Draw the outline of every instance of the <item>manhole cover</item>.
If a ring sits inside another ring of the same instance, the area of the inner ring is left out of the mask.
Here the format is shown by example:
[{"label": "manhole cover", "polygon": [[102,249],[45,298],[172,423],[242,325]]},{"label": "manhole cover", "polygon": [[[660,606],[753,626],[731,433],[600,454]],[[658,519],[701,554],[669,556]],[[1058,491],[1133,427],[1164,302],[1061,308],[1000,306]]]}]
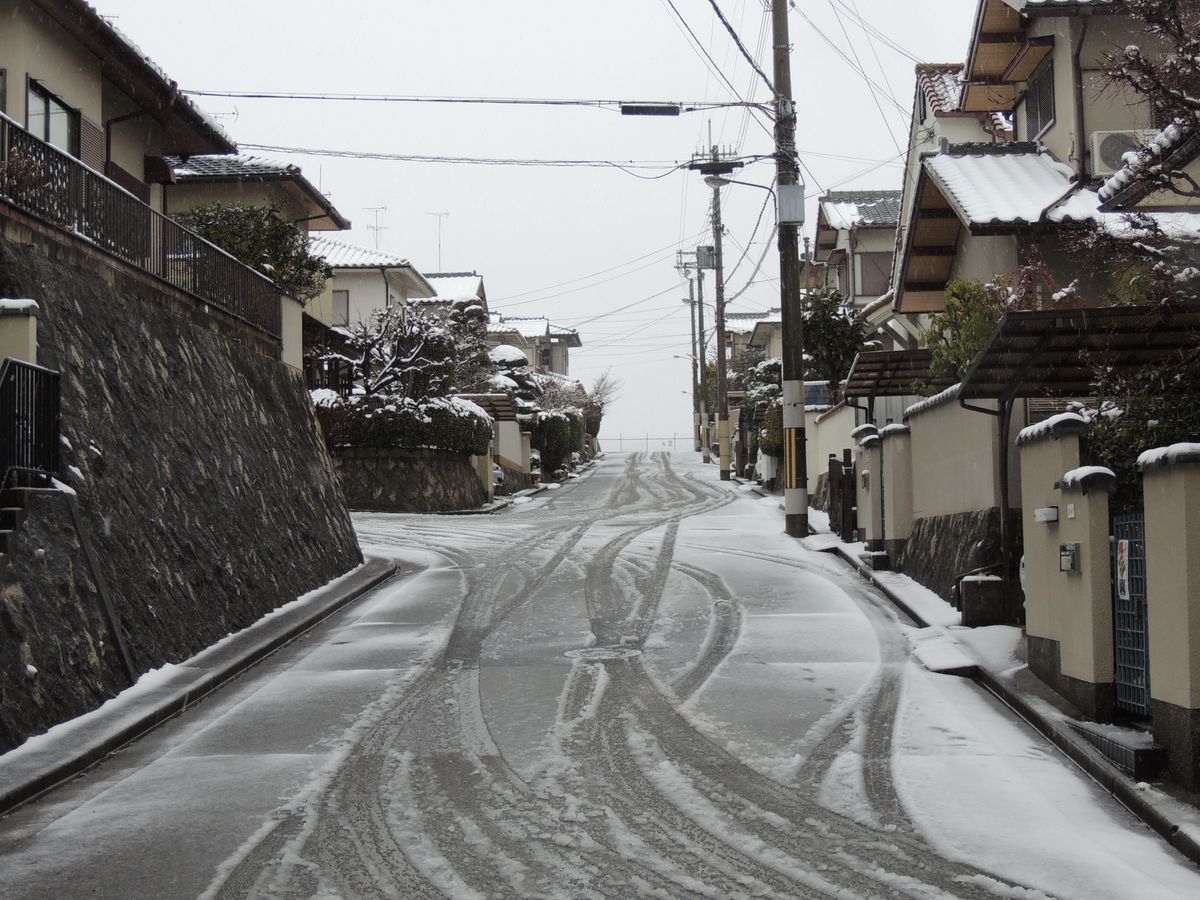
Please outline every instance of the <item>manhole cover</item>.
[{"label": "manhole cover", "polygon": [[566,651],[564,655],[570,658],[591,661],[630,659],[641,655],[642,650],[626,647],[593,647],[589,648],[582,648]]}]

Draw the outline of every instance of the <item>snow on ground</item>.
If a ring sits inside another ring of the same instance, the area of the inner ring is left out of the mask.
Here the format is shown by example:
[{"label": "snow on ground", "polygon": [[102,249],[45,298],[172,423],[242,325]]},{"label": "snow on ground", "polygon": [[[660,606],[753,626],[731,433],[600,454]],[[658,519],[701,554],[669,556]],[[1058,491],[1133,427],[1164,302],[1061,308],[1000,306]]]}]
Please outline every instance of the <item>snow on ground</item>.
[{"label": "snow on ground", "polygon": [[1053,895],[1091,900],[1127,900],[1131,898],[1179,898],[1200,896],[1200,874],[1149,830],[1002,705],[968,679],[928,673],[913,663],[908,670],[894,753],[897,787],[906,809],[925,835],[948,855],[1025,883],[1034,884]]}]

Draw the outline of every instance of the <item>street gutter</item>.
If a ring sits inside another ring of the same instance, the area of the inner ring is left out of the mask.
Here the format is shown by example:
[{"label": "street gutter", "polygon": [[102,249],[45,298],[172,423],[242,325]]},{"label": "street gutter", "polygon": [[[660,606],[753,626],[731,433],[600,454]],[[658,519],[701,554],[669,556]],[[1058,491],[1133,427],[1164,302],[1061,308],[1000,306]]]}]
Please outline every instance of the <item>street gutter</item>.
[{"label": "street gutter", "polygon": [[141,692],[136,691],[122,703],[122,694],[107,702],[104,706],[54,727],[48,732],[0,756],[0,815],[4,815],[96,765],[112,753],[162,724],[397,574],[412,575],[416,569],[381,557],[369,557],[362,565],[309,595],[307,600],[281,613],[270,614],[176,666],[162,685]]},{"label": "street gutter", "polygon": [[[999,676],[981,664],[965,674],[998,699],[1035,730],[1041,734],[1091,777],[1100,786],[1173,847],[1194,863],[1200,864],[1200,842],[1185,829],[1189,823],[1175,819],[1172,810],[1166,809],[1138,788],[1138,784],[1063,723],[1046,714]],[[840,543],[829,548],[873,585],[897,607],[922,628],[932,627],[921,615],[878,578],[873,571]]]}]

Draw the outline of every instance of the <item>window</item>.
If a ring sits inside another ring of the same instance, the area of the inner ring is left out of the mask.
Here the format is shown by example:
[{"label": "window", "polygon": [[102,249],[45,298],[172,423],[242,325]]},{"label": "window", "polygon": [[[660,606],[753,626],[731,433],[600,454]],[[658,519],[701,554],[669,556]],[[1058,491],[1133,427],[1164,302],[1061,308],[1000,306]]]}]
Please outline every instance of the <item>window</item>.
[{"label": "window", "polygon": [[877,298],[888,290],[891,275],[892,259],[892,254],[887,252],[865,252],[857,255],[860,261],[860,276],[857,294]]},{"label": "window", "polygon": [[1032,77],[1028,83],[1025,99],[1025,104],[1027,131],[1026,140],[1034,140],[1038,138],[1053,124],[1055,112],[1054,101],[1054,70],[1052,64],[1048,64],[1039,73]]},{"label": "window", "polygon": [[550,369],[552,366],[552,348],[548,347],[543,347],[539,349],[539,367],[546,369]]},{"label": "window", "polygon": [[48,91],[37,82],[30,79],[27,100],[27,128],[35,136],[67,153],[79,156],[79,113],[65,104],[62,100]]},{"label": "window", "polygon": [[349,327],[349,290],[333,290],[333,297],[332,322],[333,326]]}]

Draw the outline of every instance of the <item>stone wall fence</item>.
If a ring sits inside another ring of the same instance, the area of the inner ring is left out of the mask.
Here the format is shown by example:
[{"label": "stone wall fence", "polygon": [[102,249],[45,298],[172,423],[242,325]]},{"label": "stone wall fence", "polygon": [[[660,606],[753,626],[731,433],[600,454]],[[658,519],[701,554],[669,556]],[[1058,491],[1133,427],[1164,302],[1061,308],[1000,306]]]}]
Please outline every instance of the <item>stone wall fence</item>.
[{"label": "stone wall fence", "polygon": [[1153,731],[1156,741],[1166,747],[1170,775],[1191,790],[1200,789],[1200,443],[1183,443],[1142,453],[1137,463],[1143,475],[1149,652]]},{"label": "stone wall fence", "polygon": [[1024,585],[1028,663],[1032,672],[1072,702],[1087,718],[1110,721],[1115,711],[1113,603],[1112,598],[1109,499],[1117,480],[1111,470],[1085,465],[1087,422],[1075,413],[1063,413],[1023,430],[1018,436],[1022,481],[1022,526],[1024,537]]}]

